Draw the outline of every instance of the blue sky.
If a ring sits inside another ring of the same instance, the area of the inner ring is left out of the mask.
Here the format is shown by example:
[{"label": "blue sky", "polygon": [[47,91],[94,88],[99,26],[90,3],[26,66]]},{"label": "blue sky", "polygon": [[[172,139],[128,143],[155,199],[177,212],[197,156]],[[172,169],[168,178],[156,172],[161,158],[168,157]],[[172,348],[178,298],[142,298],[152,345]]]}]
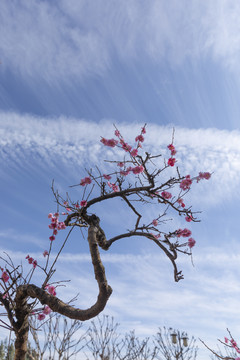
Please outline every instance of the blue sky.
[{"label": "blue sky", "polygon": [[[185,279],[176,284],[173,280],[171,265],[147,240],[125,240],[103,255],[110,284],[114,290],[105,311],[121,323],[122,331],[134,329],[139,336],[147,336],[156,333],[158,326],[174,327],[201,338],[214,347],[216,339],[224,336],[228,326],[236,337],[240,336],[239,315],[239,272],[240,248],[239,244],[240,154],[240,82],[240,37],[239,27],[240,3],[231,0],[193,1],[99,1],[95,2],[74,0],[54,1],[13,1],[1,0],[0,7],[0,173],[2,211],[1,216],[0,249],[10,254],[18,264],[28,254],[39,259],[47,244],[49,235],[47,213],[56,210],[51,190],[52,179],[63,194],[69,190],[68,186],[79,182],[85,175],[85,168],[98,164],[104,165],[102,160],[112,156],[112,151],[104,149],[99,142],[100,136],[112,137],[114,122],[129,141],[134,139],[142,125],[147,122],[146,147],[153,153],[166,152],[174,126],[178,161],[183,173],[214,172],[211,181],[194,186],[189,200],[196,210],[201,210],[201,223],[190,226],[198,245],[194,249],[194,268],[189,258],[179,257],[179,265],[184,271]],[[85,306],[95,299],[97,291],[87,253],[87,244],[76,233],[60,259],[56,279],[72,279],[66,290],[58,290],[66,301],[79,292],[79,306]],[[105,232],[110,234],[121,230],[130,220],[124,209],[113,206],[104,205],[100,210]],[[146,219],[153,219],[156,209],[146,209]],[[54,244],[56,250],[63,239],[63,233]],[[205,359],[209,355],[202,350],[198,359]],[[184,226],[178,218],[173,225]],[[73,189],[74,196],[79,196],[79,189]],[[37,282],[41,280],[40,273],[35,275]]]}]

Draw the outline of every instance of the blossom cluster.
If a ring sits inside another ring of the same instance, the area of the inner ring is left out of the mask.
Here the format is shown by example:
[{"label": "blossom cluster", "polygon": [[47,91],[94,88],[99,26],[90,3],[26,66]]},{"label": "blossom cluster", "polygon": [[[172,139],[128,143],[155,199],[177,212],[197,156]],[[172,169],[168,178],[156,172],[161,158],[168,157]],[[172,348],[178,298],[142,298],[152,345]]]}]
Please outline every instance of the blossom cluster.
[{"label": "blossom cluster", "polygon": [[[101,138],[101,142],[106,146],[113,147],[118,146],[130,154],[131,158],[135,159],[138,155],[138,149],[142,147],[142,143],[144,142],[144,138],[143,134],[147,133],[146,132],[145,126],[141,129],[141,133],[135,138],[136,145],[134,148],[125,141],[121,134],[119,130],[115,129],[115,135],[118,139],[119,140]],[[122,176],[126,176],[132,173],[135,175],[142,174],[140,173],[144,172],[144,167],[141,165],[137,165],[133,167],[131,166],[120,170],[119,173]],[[108,182],[108,186],[115,192],[119,191],[118,185]],[[107,174],[103,174],[103,178],[108,181],[111,180],[111,175]],[[123,162],[119,162],[117,167],[123,168],[126,164]],[[80,184],[82,185],[89,184],[86,181],[87,178],[86,178],[82,180]]]},{"label": "blossom cluster", "polygon": [[[86,207],[87,205],[87,201],[86,200],[82,200],[79,205],[79,202],[75,203],[74,205],[76,209],[79,209],[81,207]],[[72,211],[72,209],[68,208],[68,211]]]},{"label": "blossom cluster", "polygon": [[176,161],[177,160],[173,157],[177,152],[173,144],[169,144],[168,147],[168,148],[171,152],[171,156],[168,160],[168,165],[172,167],[175,165]]},{"label": "blossom cluster", "polygon": [[108,182],[109,183],[107,183],[109,187],[114,191],[112,192],[119,192],[119,188],[116,184]]},{"label": "blossom cluster", "polygon": [[80,184],[81,186],[85,186],[86,185],[91,184],[92,181],[90,177],[86,177],[82,179],[81,178]]},{"label": "blossom cluster", "polygon": [[141,133],[137,136],[136,135],[135,142],[137,143],[135,148],[131,148],[133,147],[127,143],[122,136],[119,130],[116,129],[115,131],[115,135],[118,139],[119,140],[113,139],[106,139],[102,137],[100,141],[104,145],[109,147],[113,147],[118,146],[131,155],[131,157],[135,158],[138,154],[138,148],[141,148],[144,141],[144,136],[142,135],[146,133],[146,129],[145,126],[141,129]]},{"label": "blossom cluster", "polygon": [[56,296],[56,288],[52,285],[47,284],[45,287],[45,288],[51,295]]},{"label": "blossom cluster", "polygon": [[[229,346],[232,346],[235,350],[236,352],[240,354],[240,349],[237,344],[235,340],[232,338],[229,340],[229,339],[225,337],[224,340],[225,338],[225,342],[226,344],[230,343],[231,345]],[[238,358],[235,358],[235,360],[240,360],[240,357],[236,357]]]},{"label": "blossom cluster", "polygon": [[37,264],[37,260],[35,260],[31,257],[28,255],[27,254],[26,259],[27,259],[29,264],[32,264],[34,269],[36,268]]},{"label": "blossom cluster", "polygon": [[190,189],[190,187],[192,183],[192,178],[191,180],[190,175],[188,175],[181,181],[180,186],[180,188],[185,191]]},{"label": "blossom cluster", "polygon": [[53,233],[49,238],[50,242],[51,241],[55,240],[55,236],[57,235],[59,230],[63,230],[67,227],[66,226],[64,222],[60,222],[59,219],[60,214],[59,213],[55,213],[54,215],[51,213],[49,213],[48,216],[49,219],[51,219],[51,222],[49,226],[49,229],[53,229]]},{"label": "blossom cluster", "polygon": [[161,195],[163,198],[168,200],[168,199],[172,198],[172,194],[170,192],[164,191],[161,193]]},{"label": "blossom cluster", "polygon": [[177,201],[180,206],[184,208],[185,206],[185,204],[182,198],[179,198]]},{"label": "blossom cluster", "polygon": [[45,257],[49,255],[49,252],[46,250],[44,250],[43,255]]},{"label": "blossom cluster", "polygon": [[6,271],[1,268],[2,272],[1,278],[5,283],[8,282],[9,278],[9,276],[7,272],[8,271]]},{"label": "blossom cluster", "polygon": [[[188,175],[181,181],[180,186],[180,188],[185,191],[190,189],[191,184],[192,186],[193,179],[191,179],[190,175]],[[211,176],[211,173],[207,172],[199,172],[199,175],[195,178],[193,178],[197,180],[197,184],[200,180],[204,179],[209,180]]]},{"label": "blossom cluster", "polygon": [[42,312],[38,314],[38,320],[42,321],[43,320],[44,320],[47,314],[48,316],[51,312],[51,310],[49,306],[47,305],[46,304]]},{"label": "blossom cluster", "polygon": [[204,179],[209,180],[211,176],[212,175],[208,172],[199,172],[199,174],[197,178],[197,182],[198,182],[202,179]]},{"label": "blossom cluster", "polygon": [[[45,305],[43,311],[38,313],[37,319],[41,321],[45,319],[46,315],[49,315],[50,314],[52,310],[51,309],[48,305]],[[51,295],[56,296],[56,290],[54,286],[52,285],[47,284],[45,287],[45,288]],[[35,313],[33,310],[32,315],[36,314]]]},{"label": "blossom cluster", "polygon": [[[190,175],[188,175],[184,177],[184,178],[180,183],[180,189],[185,191],[190,189],[193,179],[191,179]],[[193,178],[197,180],[198,183],[201,179],[206,179],[206,180],[210,179],[211,175],[209,172],[203,172],[205,173],[200,172],[198,176],[195,178]],[[167,191],[163,191],[161,194],[161,195],[164,199],[168,200],[172,198],[172,194],[171,193]],[[180,206],[184,208],[185,206],[185,204],[182,198],[179,198],[177,201]],[[192,216],[186,216],[185,218],[187,222],[193,221],[192,220]]]},{"label": "blossom cluster", "polygon": [[106,139],[102,137],[102,139],[100,140],[105,146],[114,147],[118,144],[118,141],[114,139]]},{"label": "blossom cluster", "polygon": [[[120,175],[125,176],[129,175],[131,172],[135,175],[142,173],[144,171],[144,167],[141,165],[139,165],[135,167],[131,167],[131,166],[126,168],[126,170],[120,170]],[[120,167],[120,164],[124,164],[123,163],[119,163],[119,165]]]},{"label": "blossom cluster", "polygon": [[195,246],[196,242],[192,237],[190,237],[192,234],[190,230],[186,228],[182,229],[178,229],[175,233],[177,236],[178,237],[189,237],[188,241],[188,245],[190,249],[191,248]]},{"label": "blossom cluster", "polygon": [[[175,235],[178,237],[189,237],[187,245],[188,243],[189,248],[191,248],[195,246],[196,242],[192,237],[190,237],[192,234],[190,230],[186,228],[182,229],[179,229],[175,231]],[[152,221],[152,225],[155,227],[157,227],[159,223],[157,219],[153,219]],[[161,234],[156,234],[158,235],[152,234],[156,239],[160,238]]]},{"label": "blossom cluster", "polygon": [[186,229],[180,229],[176,230],[175,235],[176,233],[177,237],[187,237],[191,236],[191,232],[190,230],[185,228]]},{"label": "blossom cluster", "polygon": [[[106,146],[113,147],[118,146],[129,153],[132,157],[136,157],[138,153],[138,148],[143,146],[141,145],[144,141],[144,136],[142,135],[146,133],[145,125],[142,129],[140,134],[135,138],[135,142],[137,142],[137,146],[133,149],[129,144],[125,142],[120,132],[116,128],[115,135],[118,140],[112,139],[107,140],[103,137],[100,141]],[[198,183],[202,179],[208,180],[212,175],[208,172],[200,172],[196,178],[191,179],[190,175],[186,175],[180,182],[180,189],[184,191],[189,190],[192,184],[193,180],[197,180]],[[132,172],[134,175],[144,172],[144,168],[142,164],[134,167],[129,166],[125,168],[125,163],[121,161],[117,163],[117,166],[121,168],[119,175],[126,176]],[[191,237],[191,231],[187,229],[180,229],[176,231],[176,236],[188,237],[188,245],[190,249],[195,245],[196,241]],[[175,146],[171,142],[167,147],[170,152],[171,156],[168,160],[167,164],[172,167],[176,164],[176,160],[175,156],[177,152]],[[103,179],[108,180],[107,185],[115,192],[119,191],[119,186],[109,181],[111,179],[111,175],[107,174],[103,174]],[[163,190],[160,195],[163,199],[169,201],[173,196],[169,191]],[[192,215],[186,212],[185,220],[190,223],[193,219]],[[185,204],[181,196],[176,202],[183,208],[185,208]],[[158,224],[157,218],[152,221],[152,225],[156,227]],[[82,180],[83,185],[87,184],[86,180],[87,178]],[[155,238],[159,238],[160,234],[156,235],[152,234]],[[156,196],[154,194],[152,197]]]},{"label": "blossom cluster", "polygon": [[[42,312],[38,314],[38,320],[40,320],[40,321],[45,319],[45,316],[50,314],[52,310],[51,311],[50,307],[47,305],[46,304]],[[49,293],[50,294],[54,296],[56,296],[56,288],[52,285],[47,284],[45,287],[45,288]]]}]

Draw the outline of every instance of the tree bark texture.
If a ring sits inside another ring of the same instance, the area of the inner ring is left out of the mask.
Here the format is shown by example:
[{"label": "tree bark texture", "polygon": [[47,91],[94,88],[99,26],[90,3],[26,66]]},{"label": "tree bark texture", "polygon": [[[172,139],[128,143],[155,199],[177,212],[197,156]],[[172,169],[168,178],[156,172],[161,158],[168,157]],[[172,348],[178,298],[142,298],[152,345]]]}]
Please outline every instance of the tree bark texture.
[{"label": "tree bark texture", "polygon": [[92,318],[98,315],[104,309],[112,291],[111,287],[108,285],[105,273],[105,270],[100,257],[97,238],[99,235],[99,226],[96,224],[90,224],[88,231],[88,239],[92,262],[94,268],[94,272],[99,288],[99,292],[96,303],[88,309],[79,309],[65,303],[55,296],[51,295],[47,291],[32,284],[28,284],[19,286],[15,299],[16,305],[16,314],[17,322],[15,328],[16,341],[15,342],[15,360],[24,360],[27,352],[27,346],[29,326],[28,318],[29,312],[27,301],[29,297],[38,299],[42,305],[48,305],[52,311],[63,315],[69,318],[84,321]]}]

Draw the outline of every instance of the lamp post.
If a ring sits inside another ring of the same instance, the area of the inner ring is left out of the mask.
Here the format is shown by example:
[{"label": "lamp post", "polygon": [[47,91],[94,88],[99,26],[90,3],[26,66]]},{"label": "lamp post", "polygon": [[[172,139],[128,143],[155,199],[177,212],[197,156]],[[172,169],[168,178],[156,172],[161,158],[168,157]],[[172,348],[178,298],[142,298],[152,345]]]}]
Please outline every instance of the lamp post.
[{"label": "lamp post", "polygon": [[188,338],[186,333],[182,333],[182,337],[181,338],[183,342],[184,347],[187,347],[188,345]]},{"label": "lamp post", "polygon": [[178,331],[173,330],[170,334],[171,338],[172,344],[176,346],[176,349],[175,356],[177,360],[179,359],[184,360],[183,357],[183,346],[186,347],[188,346],[188,338],[187,333],[183,332],[181,333]]},{"label": "lamp post", "polygon": [[178,335],[176,331],[175,330],[169,335],[171,335],[171,339],[173,344],[177,344],[177,335]]}]

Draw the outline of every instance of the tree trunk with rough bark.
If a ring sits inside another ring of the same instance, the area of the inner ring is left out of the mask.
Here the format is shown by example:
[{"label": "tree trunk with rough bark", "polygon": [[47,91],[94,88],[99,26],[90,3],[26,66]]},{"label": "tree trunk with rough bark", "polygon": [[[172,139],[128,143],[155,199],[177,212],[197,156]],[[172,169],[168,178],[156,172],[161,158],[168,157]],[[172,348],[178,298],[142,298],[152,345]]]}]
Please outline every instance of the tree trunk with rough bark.
[{"label": "tree trunk with rough bark", "polygon": [[25,359],[27,352],[28,343],[29,323],[28,319],[29,315],[29,311],[26,297],[25,295],[20,293],[19,296],[16,296],[16,315],[17,321],[15,325],[15,337],[16,335],[15,344],[15,353],[14,360],[25,360]]},{"label": "tree trunk with rough bark", "polygon": [[15,343],[15,360],[24,360],[27,352],[29,325],[28,319],[30,311],[27,301],[30,297],[34,299],[38,299],[42,305],[47,304],[53,311],[68,317],[69,318],[83,321],[88,320],[98,315],[104,308],[112,292],[111,288],[108,284],[106,279],[105,270],[101,260],[98,248],[98,237],[103,234],[99,230],[99,219],[93,214],[89,219],[90,225],[88,231],[88,241],[94,269],[95,277],[98,283],[99,291],[97,302],[87,309],[81,309],[75,308],[65,303],[56,297],[50,294],[44,289],[40,288],[35,285],[31,284],[20,285],[17,290],[15,301],[16,307],[15,311],[17,322],[14,321],[14,329],[16,338]]}]

